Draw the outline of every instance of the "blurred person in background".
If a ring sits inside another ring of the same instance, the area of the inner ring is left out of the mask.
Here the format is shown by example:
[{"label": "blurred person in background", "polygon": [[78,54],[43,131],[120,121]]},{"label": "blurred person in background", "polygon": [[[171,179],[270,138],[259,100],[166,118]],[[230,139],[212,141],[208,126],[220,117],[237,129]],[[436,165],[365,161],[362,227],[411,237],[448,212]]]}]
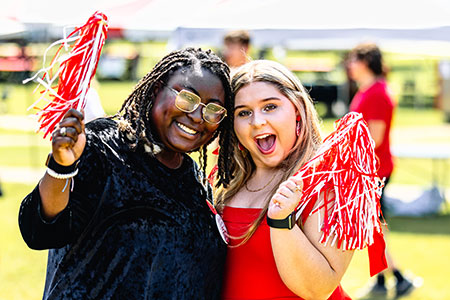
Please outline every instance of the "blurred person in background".
[{"label": "blurred person in background", "polygon": [[96,89],[90,87],[86,95],[86,105],[84,111],[84,119],[85,123],[89,122],[95,119],[100,117],[104,117],[106,115],[102,106],[100,98],[98,93]]},{"label": "blurred person in background", "polygon": [[[222,57],[225,62],[230,68],[230,76],[232,76],[235,70],[247,62],[250,61],[250,57],[248,56],[250,43],[251,40],[249,32],[246,30],[234,30],[227,32],[223,39]],[[218,149],[218,141],[216,138],[211,144],[210,149]]]},{"label": "blurred person in background", "polygon": [[[351,102],[350,107],[350,111],[358,112],[362,114],[367,123],[372,137],[375,143],[375,153],[379,160],[380,165],[378,173],[380,178],[385,178],[384,186],[382,195],[380,199],[383,217],[387,216],[384,200],[384,192],[393,171],[394,165],[390,147],[390,133],[395,104],[390,94],[385,80],[386,70],[383,64],[382,54],[379,48],[374,43],[364,43],[357,46],[351,51],[347,62],[350,76],[358,85],[358,90]],[[398,297],[405,295],[413,289],[413,283],[404,277],[402,273],[398,268],[393,258],[386,247],[386,255],[389,267],[396,279],[395,295]],[[377,280],[369,292],[367,296],[383,296],[387,295],[387,291],[385,279],[385,274],[381,273],[377,276]],[[384,226],[384,235],[388,232]]]},{"label": "blurred person in background", "polygon": [[349,60],[349,58],[350,52],[346,52],[348,53],[345,53],[342,62],[345,72],[345,77],[346,79],[344,88],[346,103],[349,108],[352,99],[353,99],[358,90],[358,87],[356,82],[352,77],[350,73]]},{"label": "blurred person in background", "polygon": [[236,31],[231,31],[226,34],[223,39],[223,56],[224,60],[228,65],[232,71],[238,67],[244,64],[250,60],[248,55],[250,43],[250,35],[248,31],[244,30],[234,30]]},{"label": "blurred person in background", "polygon": [[99,83],[95,76],[92,80],[90,87],[86,95],[86,105],[84,111],[84,122],[86,123],[100,117],[104,117],[106,115],[101,103],[101,100],[97,91],[98,91],[99,87]]}]

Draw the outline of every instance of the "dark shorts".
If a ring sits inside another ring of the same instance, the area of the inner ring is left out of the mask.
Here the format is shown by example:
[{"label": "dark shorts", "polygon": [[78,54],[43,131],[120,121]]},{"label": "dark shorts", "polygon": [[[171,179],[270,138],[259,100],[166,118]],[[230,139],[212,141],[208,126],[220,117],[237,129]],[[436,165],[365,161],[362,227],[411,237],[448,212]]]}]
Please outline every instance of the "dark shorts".
[{"label": "dark shorts", "polygon": [[390,177],[387,177],[385,180],[383,190],[382,188],[382,193],[380,199],[380,203],[382,215],[379,216],[381,221],[383,221],[382,219],[387,217],[388,213],[388,210],[386,209],[385,200],[384,202],[385,194],[385,189],[388,184],[390,180]]}]

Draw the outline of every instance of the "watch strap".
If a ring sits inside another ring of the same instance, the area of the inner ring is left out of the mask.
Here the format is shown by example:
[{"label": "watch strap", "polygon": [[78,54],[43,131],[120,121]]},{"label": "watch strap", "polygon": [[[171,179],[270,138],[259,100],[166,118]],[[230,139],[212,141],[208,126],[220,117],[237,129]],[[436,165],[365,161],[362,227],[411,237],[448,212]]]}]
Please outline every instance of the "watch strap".
[{"label": "watch strap", "polygon": [[295,225],[295,215],[296,211],[294,210],[293,212],[284,219],[273,219],[268,216],[266,216],[267,222],[268,225],[273,228],[284,229],[292,229]]}]

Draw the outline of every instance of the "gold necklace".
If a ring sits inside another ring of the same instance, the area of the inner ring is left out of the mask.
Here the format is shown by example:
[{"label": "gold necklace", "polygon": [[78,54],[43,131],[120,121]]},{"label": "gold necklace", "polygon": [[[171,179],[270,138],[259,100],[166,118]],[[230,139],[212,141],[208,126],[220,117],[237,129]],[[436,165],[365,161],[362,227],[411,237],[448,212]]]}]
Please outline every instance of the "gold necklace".
[{"label": "gold necklace", "polygon": [[263,187],[253,190],[248,188],[247,183],[246,181],[245,186],[245,187],[247,191],[252,192],[258,192],[266,188],[273,180],[276,176],[276,172],[272,177]]}]

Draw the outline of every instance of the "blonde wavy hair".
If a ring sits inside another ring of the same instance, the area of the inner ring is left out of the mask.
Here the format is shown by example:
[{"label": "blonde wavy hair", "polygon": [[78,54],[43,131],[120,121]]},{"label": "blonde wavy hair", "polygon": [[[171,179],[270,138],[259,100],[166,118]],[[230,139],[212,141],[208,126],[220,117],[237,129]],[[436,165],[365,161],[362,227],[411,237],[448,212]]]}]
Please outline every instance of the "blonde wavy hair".
[{"label": "blonde wavy hair", "polygon": [[[270,84],[274,86],[286,97],[293,103],[300,116],[300,134],[294,146],[287,157],[278,167],[284,170],[283,176],[267,196],[263,210],[259,216],[242,237],[235,237],[243,240],[239,245],[245,243],[251,237],[266,215],[271,197],[273,196],[280,184],[291,176],[307,162],[311,159],[321,143],[320,127],[320,122],[312,100],[304,87],[296,76],[285,67],[279,63],[267,60],[255,60],[242,66],[237,70],[232,79],[232,90],[235,96],[240,89],[249,84],[255,82],[262,82]],[[221,135],[220,139],[229,139],[229,141],[221,141],[221,144],[227,144],[234,148],[229,151],[222,151],[219,154],[227,152],[232,154],[228,159],[229,171],[231,172],[229,182],[218,181],[217,188],[215,192],[215,203],[220,212],[221,210],[246,183],[251,177],[255,171],[256,167],[251,156],[247,150],[242,151],[238,149],[238,138],[233,130],[227,135]],[[234,99],[233,101],[233,111],[229,113],[232,117],[227,120],[227,122],[234,122]]]}]

